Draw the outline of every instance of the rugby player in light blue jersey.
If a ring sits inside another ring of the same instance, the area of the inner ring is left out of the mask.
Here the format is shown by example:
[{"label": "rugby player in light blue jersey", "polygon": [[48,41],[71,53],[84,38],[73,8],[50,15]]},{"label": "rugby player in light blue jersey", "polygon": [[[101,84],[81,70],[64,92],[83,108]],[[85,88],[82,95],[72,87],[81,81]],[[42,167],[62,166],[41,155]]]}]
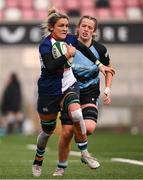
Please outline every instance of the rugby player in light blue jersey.
[{"label": "rugby player in light blue jersey", "polygon": [[[100,93],[100,86],[99,69],[96,65],[95,62],[83,54],[81,51],[77,50],[74,58],[72,67],[76,78],[78,81],[80,89],[80,102],[82,110],[84,121],[86,126],[87,134],[88,135],[93,133],[96,127],[98,115],[98,100]],[[87,46],[87,47],[91,52],[91,54],[95,56],[102,64],[108,67],[111,67],[110,59],[107,50],[105,46],[93,40],[93,35],[94,37],[97,27],[97,20],[93,17],[87,16],[83,16],[80,20],[77,29],[77,33],[79,44],[83,44]],[[63,113],[62,124],[62,131],[60,136],[59,147],[59,159],[56,170],[53,175],[56,176],[61,176],[64,174],[66,166],[64,166],[68,164],[68,156],[70,149],[70,143],[73,136],[74,131],[73,126],[73,122]],[[104,104],[111,104],[111,95],[110,90],[112,82],[112,78],[115,72],[112,68],[112,71],[106,72],[105,77],[105,88],[103,100]],[[94,158],[89,156],[90,161],[88,163],[89,168],[94,168],[90,165],[96,160]],[[81,161],[87,164],[87,161],[85,161],[84,157],[81,153]],[[93,167],[96,169],[101,165],[97,162],[97,166]]]}]

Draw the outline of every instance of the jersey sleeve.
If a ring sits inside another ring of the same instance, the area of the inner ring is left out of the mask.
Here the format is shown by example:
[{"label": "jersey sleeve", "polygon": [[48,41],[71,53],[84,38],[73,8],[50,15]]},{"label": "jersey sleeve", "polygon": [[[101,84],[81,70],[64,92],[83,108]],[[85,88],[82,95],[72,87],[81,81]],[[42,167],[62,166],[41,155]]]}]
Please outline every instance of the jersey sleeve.
[{"label": "jersey sleeve", "polygon": [[99,43],[95,42],[94,43],[95,50],[96,48],[99,54],[100,60],[100,61],[102,64],[108,66],[110,62],[110,59],[109,54],[107,48],[103,45]]},{"label": "jersey sleeve", "polygon": [[105,65],[109,65],[110,61],[109,55],[107,50],[105,46],[103,46],[103,52],[101,54],[101,63],[103,63]]},{"label": "jersey sleeve", "polygon": [[56,70],[60,68],[63,68],[64,64],[67,62],[67,58],[63,55],[60,57],[56,59],[53,58],[52,51],[52,45],[47,43],[44,43],[39,46],[39,50],[41,58],[42,63],[43,61],[44,66],[49,72],[52,71]]}]

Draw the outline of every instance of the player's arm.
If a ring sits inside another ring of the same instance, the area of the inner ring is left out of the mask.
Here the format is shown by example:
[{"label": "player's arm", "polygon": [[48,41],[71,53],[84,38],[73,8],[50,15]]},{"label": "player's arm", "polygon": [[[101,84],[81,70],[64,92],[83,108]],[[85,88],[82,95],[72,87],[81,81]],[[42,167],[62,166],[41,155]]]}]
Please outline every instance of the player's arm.
[{"label": "player's arm", "polygon": [[[113,76],[114,74],[108,71],[107,73],[106,71],[105,82],[105,87],[103,99],[104,104],[108,104],[107,105],[111,103],[111,89],[113,78]],[[110,64],[107,66],[112,68],[111,64]]]},{"label": "player's arm", "polygon": [[51,50],[51,47],[46,46],[42,45],[44,46],[40,46],[39,50],[41,55],[41,60],[42,60],[45,67],[49,72],[52,71],[56,70],[60,68],[64,68],[63,67],[66,63],[69,57],[71,57],[71,55],[70,46],[69,49],[66,54],[59,57],[55,60],[53,57]]},{"label": "player's arm", "polygon": [[101,65],[99,67],[100,72],[105,76],[107,75],[107,73],[113,74],[112,75],[112,77],[115,73],[115,71],[112,67],[104,65],[101,63]]},{"label": "player's arm", "polygon": [[[111,89],[113,77],[115,73],[115,71],[112,66],[111,63],[111,61],[107,50],[105,46],[100,44],[96,44],[98,45],[98,48],[100,52],[99,56],[100,55],[101,62],[103,65],[105,69],[105,77],[104,75],[105,81],[105,87],[103,99],[104,104],[110,104],[111,102]],[[110,69],[108,70],[106,72],[106,69]]]},{"label": "player's arm", "polygon": [[57,69],[62,68],[67,61],[67,58],[63,55],[55,60],[53,58],[51,53],[49,53],[41,55],[42,60],[44,65],[48,71],[52,71]]}]

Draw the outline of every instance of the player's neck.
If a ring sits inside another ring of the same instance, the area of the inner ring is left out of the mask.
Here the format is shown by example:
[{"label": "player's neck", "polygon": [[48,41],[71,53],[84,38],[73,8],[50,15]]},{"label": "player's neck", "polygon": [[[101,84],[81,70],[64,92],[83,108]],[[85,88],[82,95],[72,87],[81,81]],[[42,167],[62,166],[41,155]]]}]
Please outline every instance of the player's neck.
[{"label": "player's neck", "polygon": [[85,40],[85,39],[78,38],[79,41],[88,47],[90,47],[92,42],[92,39]]}]

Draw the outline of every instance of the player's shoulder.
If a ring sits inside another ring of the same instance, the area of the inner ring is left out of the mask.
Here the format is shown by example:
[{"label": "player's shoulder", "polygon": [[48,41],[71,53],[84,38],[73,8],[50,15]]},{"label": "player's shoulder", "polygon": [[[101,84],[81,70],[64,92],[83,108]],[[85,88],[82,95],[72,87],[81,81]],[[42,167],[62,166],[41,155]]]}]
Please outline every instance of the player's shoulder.
[{"label": "player's shoulder", "polygon": [[94,40],[93,40],[92,44],[97,50],[103,52],[101,51],[106,51],[107,49],[105,45]]},{"label": "player's shoulder", "polygon": [[66,38],[70,38],[75,39],[76,38],[77,40],[76,35],[74,35],[70,33],[68,33],[66,37]]},{"label": "player's shoulder", "polygon": [[65,39],[65,43],[66,42],[69,44],[75,45],[77,42],[77,37],[74,35],[69,33],[69,35],[68,33]]},{"label": "player's shoulder", "polygon": [[45,37],[41,40],[41,41],[39,46],[46,45],[51,45],[51,39],[50,35]]},{"label": "player's shoulder", "polygon": [[39,46],[39,50],[42,54],[45,53],[50,52],[52,48],[51,38],[52,37],[48,36],[44,38],[43,38],[40,43]]}]

